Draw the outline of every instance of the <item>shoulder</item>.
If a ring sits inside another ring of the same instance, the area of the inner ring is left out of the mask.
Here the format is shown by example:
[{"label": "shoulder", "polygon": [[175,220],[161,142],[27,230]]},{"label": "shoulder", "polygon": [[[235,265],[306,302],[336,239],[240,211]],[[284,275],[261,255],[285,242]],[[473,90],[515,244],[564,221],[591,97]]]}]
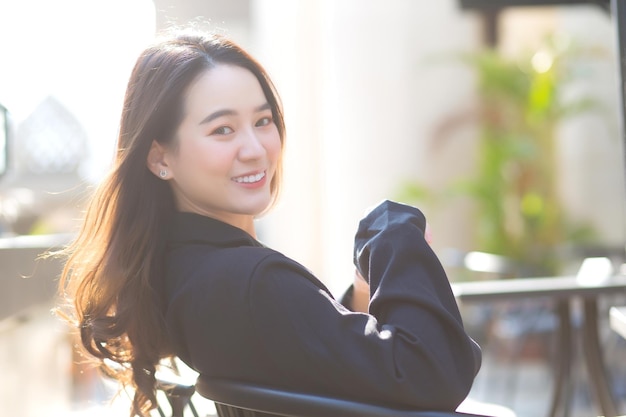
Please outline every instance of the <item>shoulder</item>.
[{"label": "shoulder", "polygon": [[168,254],[166,262],[168,280],[177,281],[181,284],[191,281],[200,281],[206,284],[224,281],[241,286],[246,281],[267,282],[297,275],[313,282],[317,285],[321,285],[309,270],[294,260],[275,250],[266,247],[250,246],[226,247],[218,247],[200,244],[190,244],[173,249]]},{"label": "shoulder", "polygon": [[268,258],[287,258],[272,249],[261,247],[244,246],[223,248],[201,244],[188,244],[169,251],[166,261],[168,275],[183,276],[213,276],[217,277],[226,275],[251,275],[258,265]]}]

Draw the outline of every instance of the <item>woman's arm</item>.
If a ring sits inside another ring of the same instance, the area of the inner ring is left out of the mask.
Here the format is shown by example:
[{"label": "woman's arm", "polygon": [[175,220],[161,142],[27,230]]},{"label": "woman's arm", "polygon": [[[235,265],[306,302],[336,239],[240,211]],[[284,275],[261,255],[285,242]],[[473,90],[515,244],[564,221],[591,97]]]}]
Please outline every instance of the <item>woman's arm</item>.
[{"label": "woman's arm", "polygon": [[284,384],[299,389],[373,402],[431,409],[453,410],[467,396],[480,363],[480,351],[476,344],[465,332],[457,306],[444,271],[424,237],[423,228],[417,227],[423,217],[416,209],[395,213],[395,205],[390,212],[384,208],[364,220],[357,234],[358,266],[370,280],[371,300],[368,314],[347,311],[326,292],[318,287],[304,269],[284,258],[270,257],[257,267],[250,289],[251,315],[255,323],[256,335],[276,372],[262,377],[270,384]]},{"label": "woman's arm", "polygon": [[[342,302],[342,304],[352,311],[367,313],[369,309],[370,293],[370,288],[368,283],[359,272],[357,268],[354,274],[354,278],[351,286],[348,290],[349,294],[349,302]],[[432,235],[428,223],[426,223],[424,237],[428,244],[432,244]]]}]

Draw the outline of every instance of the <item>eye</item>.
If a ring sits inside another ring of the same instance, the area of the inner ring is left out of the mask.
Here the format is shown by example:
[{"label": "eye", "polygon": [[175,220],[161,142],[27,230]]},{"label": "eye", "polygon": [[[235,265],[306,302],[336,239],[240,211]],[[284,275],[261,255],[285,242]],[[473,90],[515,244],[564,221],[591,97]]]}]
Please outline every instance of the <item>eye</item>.
[{"label": "eye", "polygon": [[227,135],[233,133],[234,131],[231,127],[225,126],[220,126],[211,132],[211,135]]},{"label": "eye", "polygon": [[269,117],[264,117],[258,120],[255,125],[257,127],[261,127],[269,125],[273,123],[273,121],[272,117],[267,116]]}]

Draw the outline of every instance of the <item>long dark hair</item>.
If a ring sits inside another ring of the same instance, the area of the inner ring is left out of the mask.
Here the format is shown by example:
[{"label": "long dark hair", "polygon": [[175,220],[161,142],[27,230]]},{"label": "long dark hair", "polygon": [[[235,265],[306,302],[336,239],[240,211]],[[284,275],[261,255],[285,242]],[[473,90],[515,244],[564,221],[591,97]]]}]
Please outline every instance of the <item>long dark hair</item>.
[{"label": "long dark hair", "polygon": [[[68,258],[61,277],[60,290],[69,306],[68,316],[77,327],[86,352],[94,358],[105,373],[136,389],[130,415],[146,416],[156,405],[155,368],[159,361],[173,354],[165,329],[162,316],[161,296],[156,293],[154,283],[161,278],[165,236],[164,231],[175,209],[173,195],[168,183],[157,178],[147,168],[146,161],[153,139],[164,145],[175,145],[175,133],[183,117],[185,93],[190,84],[202,73],[219,64],[227,64],[246,68],[256,76],[270,105],[283,145],[285,133],[283,116],[277,93],[266,72],[253,58],[240,47],[222,36],[187,31],[168,35],[144,51],[139,57],[130,77],[125,97],[114,164],[110,173],[97,189],[90,201],[78,236],[66,250]],[[279,161],[277,172],[271,183],[272,197],[277,198],[283,162]]]}]

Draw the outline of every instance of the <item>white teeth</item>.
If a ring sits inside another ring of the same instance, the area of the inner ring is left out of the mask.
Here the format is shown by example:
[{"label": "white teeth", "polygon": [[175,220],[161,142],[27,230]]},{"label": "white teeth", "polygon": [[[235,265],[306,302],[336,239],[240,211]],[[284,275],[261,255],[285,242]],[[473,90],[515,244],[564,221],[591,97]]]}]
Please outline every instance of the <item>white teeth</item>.
[{"label": "white teeth", "polygon": [[258,173],[260,174],[246,176],[233,178],[235,182],[240,183],[252,183],[257,182],[264,178],[265,176],[265,172]]}]

